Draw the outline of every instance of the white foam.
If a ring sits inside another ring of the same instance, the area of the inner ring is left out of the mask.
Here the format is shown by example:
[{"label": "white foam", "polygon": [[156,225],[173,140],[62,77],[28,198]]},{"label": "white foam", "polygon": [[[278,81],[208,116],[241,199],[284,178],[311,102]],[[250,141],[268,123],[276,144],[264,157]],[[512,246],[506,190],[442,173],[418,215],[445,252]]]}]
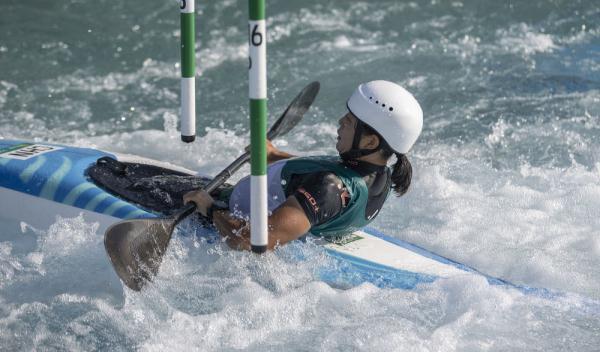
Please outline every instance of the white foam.
[{"label": "white foam", "polygon": [[[137,155],[153,159],[166,161],[175,165],[180,165],[192,170],[202,171],[203,174],[214,175],[239,156],[248,143],[249,136],[238,136],[233,130],[206,128],[207,134],[198,141],[191,144],[185,144],[181,142],[179,133],[176,128],[177,117],[169,112],[165,112],[163,116],[165,123],[165,131],[155,130],[148,130],[118,133],[79,140],[76,144],[83,146],[90,146],[112,152]],[[215,155],[220,155],[216,159]]]},{"label": "white foam", "polygon": [[0,110],[4,106],[7,100],[8,95],[11,90],[15,90],[19,87],[18,86],[12,83],[5,81],[0,80]]},{"label": "white foam", "polygon": [[503,50],[516,53],[521,53],[525,55],[530,55],[536,53],[550,52],[558,48],[558,46],[551,35],[538,32],[526,24],[522,23],[520,24],[511,26],[508,30],[500,30],[496,33],[500,37],[499,44],[503,46]]},{"label": "white foam", "polygon": [[12,254],[12,246],[10,242],[0,242],[0,288],[11,281],[16,273],[22,270],[23,268],[19,261]]},{"label": "white foam", "polygon": [[[525,167],[518,171],[497,170],[475,159],[457,157],[458,149],[431,146],[416,164],[412,191],[403,199],[389,201],[391,206],[384,208],[382,213],[384,229],[448,257],[470,265],[490,275],[533,286],[553,288],[599,297],[600,284],[595,278],[600,273],[597,269],[599,265],[597,232],[600,228],[600,221],[589,209],[600,209],[600,173],[578,166],[563,170],[532,167]],[[391,218],[392,214],[402,214],[400,229]]]}]

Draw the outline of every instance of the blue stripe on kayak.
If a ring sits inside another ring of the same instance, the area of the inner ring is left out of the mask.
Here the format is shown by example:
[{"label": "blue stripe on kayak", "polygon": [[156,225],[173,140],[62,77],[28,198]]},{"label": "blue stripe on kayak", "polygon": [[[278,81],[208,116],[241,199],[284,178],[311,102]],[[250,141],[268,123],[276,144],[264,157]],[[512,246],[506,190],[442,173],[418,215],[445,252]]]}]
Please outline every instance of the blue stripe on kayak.
[{"label": "blue stripe on kayak", "polygon": [[[62,203],[72,205],[87,199],[87,203],[81,206],[83,208],[108,215],[124,219],[135,218],[145,215],[153,216],[145,211],[137,208],[131,204],[116,198],[90,183],[83,183],[72,190]],[[81,195],[87,192],[89,194]]]},{"label": "blue stripe on kayak", "polygon": [[347,262],[350,262],[363,268],[370,270],[375,270],[383,272],[393,272],[400,275],[405,276],[409,276],[416,281],[421,282],[432,282],[441,277],[434,275],[419,273],[395,268],[374,262],[361,258],[350,255],[340,252],[328,249],[326,249],[331,256],[338,257],[343,259]]},{"label": "blue stripe on kayak", "polygon": [[99,188],[95,187],[89,189],[82,192],[78,198],[74,201],[73,206],[83,209],[85,209],[86,205],[97,195],[103,193]]},{"label": "blue stripe on kayak", "polygon": [[387,241],[395,244],[431,259],[438,261],[445,264],[451,265],[461,270],[482,276],[486,278],[489,284],[494,285],[499,285],[508,286],[516,289],[525,294],[533,294],[546,299],[555,299],[564,295],[560,292],[556,292],[550,289],[542,288],[535,288],[520,284],[515,284],[502,279],[493,277],[483,273],[478,270],[461,263],[459,263],[428,251],[421,247],[387,235],[373,228],[367,227],[363,231]]},{"label": "blue stripe on kayak", "polygon": [[114,212],[113,216],[121,219],[125,219],[125,216],[130,213],[134,212],[141,209],[139,209],[135,207],[130,204],[126,205],[128,206],[121,207],[117,210]]},{"label": "blue stripe on kayak", "polygon": [[320,273],[320,277],[326,281],[336,282],[356,285],[366,281],[370,282],[379,287],[389,287],[407,289],[411,289],[421,283],[429,283],[434,281],[440,277],[431,275],[398,269],[387,266],[326,248],[328,255],[340,261],[341,267],[338,267],[333,270],[323,269]]},{"label": "blue stripe on kayak", "polygon": [[106,210],[115,203],[116,203],[120,200],[119,199],[109,194],[108,193],[108,197],[101,202],[95,207],[94,211],[98,213],[101,213],[106,214]]},{"label": "blue stripe on kayak", "polygon": [[81,184],[74,188],[69,192],[65,198],[62,203],[69,205],[74,205],[77,200],[80,196],[83,193],[88,190],[94,188],[98,188],[94,185],[86,182]]},{"label": "blue stripe on kayak", "polygon": [[47,160],[42,154],[41,156],[37,157],[34,163],[28,166],[20,173],[19,177],[23,183],[28,183],[35,172],[43,166]]},{"label": "blue stripe on kayak", "polygon": [[112,216],[118,211],[121,209],[121,208],[130,206],[130,204],[120,200],[118,200],[113,203],[107,208],[103,211],[104,214]]},{"label": "blue stripe on kayak", "polygon": [[450,265],[466,272],[473,273],[484,276],[490,284],[517,286],[502,279],[492,277],[464,264],[456,262],[452,260],[433,253],[421,247],[390,236],[386,235],[379,231],[369,227],[362,230],[378,238],[380,238],[386,241],[402,247],[423,256],[437,261],[444,264]]},{"label": "blue stripe on kayak", "polygon": [[110,197],[111,196],[106,193],[102,193],[98,194],[87,203],[84,207],[86,210],[95,211],[99,204],[106,199]]},{"label": "blue stripe on kayak", "polygon": [[55,193],[59,185],[64,178],[71,169],[72,163],[70,159],[64,156],[62,156],[63,161],[61,165],[48,179],[44,185],[40,194],[40,197],[45,198],[50,200],[54,200]]},{"label": "blue stripe on kayak", "polygon": [[[73,164],[72,169],[58,188],[55,195],[55,200],[64,203],[68,200],[68,201],[75,205],[78,200],[71,198],[77,195],[70,192],[80,187],[88,188],[80,185],[85,184],[94,184],[87,179],[86,172],[87,168],[96,161],[95,157],[82,156],[83,152],[80,151],[76,154],[70,151],[65,151],[65,154],[72,160]],[[89,196],[87,200],[92,199]],[[70,194],[72,197],[68,198]],[[81,196],[80,192],[79,196]]]},{"label": "blue stripe on kayak", "polygon": [[121,218],[126,219],[132,219],[142,217],[156,217],[152,214],[147,212],[140,209],[136,209],[128,213],[124,216]]},{"label": "blue stripe on kayak", "polygon": [[404,241],[400,239],[389,236],[373,228],[368,227],[362,230],[374,236],[409,250],[423,256],[437,261],[441,263],[450,265],[467,272],[474,272],[475,270],[463,264],[453,261],[449,259],[433,253],[423,248],[413,244]]}]

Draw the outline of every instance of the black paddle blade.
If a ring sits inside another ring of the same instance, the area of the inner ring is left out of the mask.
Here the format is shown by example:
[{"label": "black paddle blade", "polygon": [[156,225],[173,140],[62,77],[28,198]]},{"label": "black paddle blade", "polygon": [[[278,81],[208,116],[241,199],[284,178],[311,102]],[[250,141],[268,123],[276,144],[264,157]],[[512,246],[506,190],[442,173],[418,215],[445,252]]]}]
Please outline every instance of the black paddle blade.
[{"label": "black paddle blade", "polygon": [[137,219],[120,222],[110,227],[105,234],[105,248],[120,279],[132,290],[139,291],[148,281],[152,281],[157,272],[172,235],[174,225],[174,221],[170,219]]},{"label": "black paddle blade", "polygon": [[283,113],[281,118],[276,121],[267,134],[267,139],[272,140],[278,136],[286,134],[302,119],[304,114],[310,107],[314,101],[320,89],[320,84],[317,80],[307,85],[294,99]]}]

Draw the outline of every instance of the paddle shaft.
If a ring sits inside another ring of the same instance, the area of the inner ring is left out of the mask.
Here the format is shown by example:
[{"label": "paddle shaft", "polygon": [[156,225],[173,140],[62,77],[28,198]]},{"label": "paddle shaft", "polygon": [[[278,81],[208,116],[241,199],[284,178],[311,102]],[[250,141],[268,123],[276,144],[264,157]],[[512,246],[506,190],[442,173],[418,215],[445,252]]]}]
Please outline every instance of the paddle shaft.
[{"label": "paddle shaft", "polygon": [[[267,139],[272,140],[279,136],[287,133],[299,122],[299,118],[286,120],[285,117],[292,115],[296,115],[301,117],[308,108],[316,96],[320,86],[318,82],[313,82],[304,88],[302,92],[293,100],[280,117],[269,130],[267,133]],[[203,189],[210,194],[225,182],[250,159],[251,153],[248,151],[239,157],[212,179],[212,181]],[[179,212],[175,213],[173,217],[175,225],[195,211],[197,207],[195,203],[191,202],[183,207]],[[307,95],[309,102],[303,111],[299,110],[297,103],[302,98],[306,99]]]},{"label": "paddle shaft", "polygon": [[[250,159],[250,152],[246,152],[235,160],[227,167],[211,180],[211,182],[203,190],[210,193],[216,189],[220,186],[225,182]],[[174,214],[174,225],[175,225],[191,214],[196,210],[197,206],[194,202],[190,202],[183,207],[178,213]]]}]

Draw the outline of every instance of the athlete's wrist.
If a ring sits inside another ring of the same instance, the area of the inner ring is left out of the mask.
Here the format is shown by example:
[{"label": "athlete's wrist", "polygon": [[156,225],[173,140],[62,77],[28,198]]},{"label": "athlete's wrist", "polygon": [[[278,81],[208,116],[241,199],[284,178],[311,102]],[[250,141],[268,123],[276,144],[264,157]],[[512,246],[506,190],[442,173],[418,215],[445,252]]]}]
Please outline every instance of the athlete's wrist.
[{"label": "athlete's wrist", "polygon": [[280,150],[276,150],[276,151],[271,152],[268,157],[268,163],[276,162],[277,161],[287,159],[294,157],[294,155],[288,153]]},{"label": "athlete's wrist", "polygon": [[206,213],[205,215],[208,220],[212,222],[213,220],[213,216],[215,211],[227,210],[228,206],[225,202],[218,200],[217,201],[213,201],[210,206],[210,207],[207,208]]}]

